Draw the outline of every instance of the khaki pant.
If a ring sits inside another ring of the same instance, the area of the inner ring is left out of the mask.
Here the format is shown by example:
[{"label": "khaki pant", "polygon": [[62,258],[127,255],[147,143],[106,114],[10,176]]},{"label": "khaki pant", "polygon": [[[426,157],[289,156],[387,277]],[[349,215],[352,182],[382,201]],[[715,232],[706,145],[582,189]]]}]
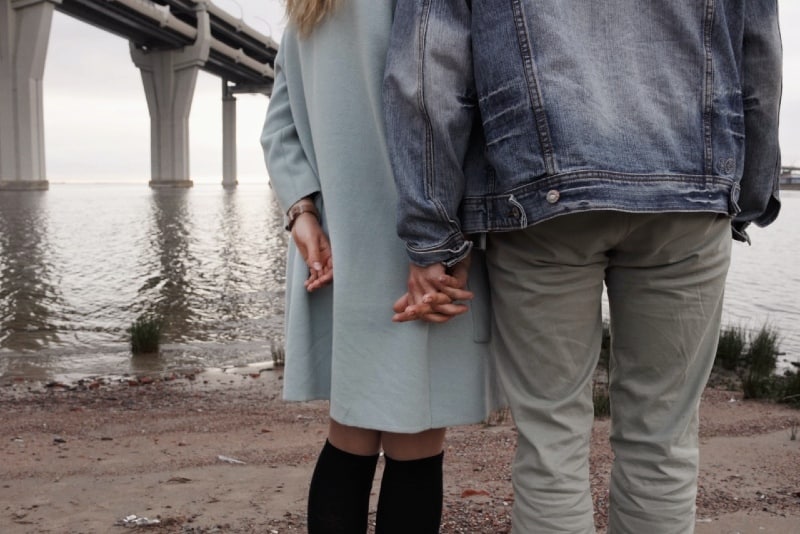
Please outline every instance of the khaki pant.
[{"label": "khaki pant", "polygon": [[594,533],[588,459],[593,416],[592,381],[600,350],[602,327],[601,299],[604,282],[607,287],[612,338],[610,369],[611,441],[615,456],[611,477],[609,532],[634,534],[689,533],[694,529],[698,458],[698,404],[712,366],[718,341],[725,279],[730,259],[731,234],[729,217],[704,213],[630,214],[618,212],[591,212],[563,216],[521,231],[490,234],[487,249],[494,315],[492,343],[502,382],[520,435],[512,476],[515,494],[512,533]]}]

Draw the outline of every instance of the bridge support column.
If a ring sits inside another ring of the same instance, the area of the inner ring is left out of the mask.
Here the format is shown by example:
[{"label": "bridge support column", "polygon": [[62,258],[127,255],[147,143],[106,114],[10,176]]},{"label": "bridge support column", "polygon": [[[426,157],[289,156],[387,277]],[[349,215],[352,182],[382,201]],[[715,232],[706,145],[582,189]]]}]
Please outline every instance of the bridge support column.
[{"label": "bridge support column", "polygon": [[142,50],[131,44],[131,57],[141,72],[151,123],[151,178],[149,185],[154,188],[173,187],[191,187],[193,183],[190,177],[189,152],[189,116],[198,72],[209,56],[211,35],[209,17],[204,3],[199,3],[197,15],[198,34],[194,44],[177,50]]},{"label": "bridge support column", "polygon": [[61,0],[0,0],[0,190],[48,189],[45,167],[43,105],[43,75],[54,6]]},{"label": "bridge support column", "polygon": [[223,79],[222,86],[223,101],[222,105],[223,117],[222,123],[223,133],[223,178],[222,183],[223,187],[234,187],[238,184],[237,177],[236,132],[236,100],[227,82]]}]

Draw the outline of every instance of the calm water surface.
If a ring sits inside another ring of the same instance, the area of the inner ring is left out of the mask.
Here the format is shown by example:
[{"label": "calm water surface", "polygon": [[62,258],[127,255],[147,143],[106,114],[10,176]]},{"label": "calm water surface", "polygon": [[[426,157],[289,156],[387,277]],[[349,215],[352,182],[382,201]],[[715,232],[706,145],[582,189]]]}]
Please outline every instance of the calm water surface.
[{"label": "calm water surface", "polygon": [[778,331],[781,350],[786,354],[780,358],[779,366],[788,367],[787,361],[800,362],[800,191],[782,191],[782,206],[780,215],[774,223],[765,228],[752,227],[748,229],[752,244],[733,242],[732,261],[727,281],[723,322],[732,325],[738,325],[752,330],[768,324]]},{"label": "calm water surface", "polygon": [[[151,190],[145,185],[51,185],[49,192],[12,192],[0,194],[0,375],[43,378],[92,374],[117,374],[150,367],[229,366],[270,359],[270,344],[281,341],[283,302],[285,233],[279,230],[282,218],[267,185],[242,185],[231,191],[216,185],[199,185],[187,190]],[[147,312],[166,318],[162,358],[130,358],[126,330],[137,317]]]},{"label": "calm water surface", "polygon": [[[0,378],[70,379],[86,375],[119,375],[130,372],[196,367],[227,367],[269,360],[271,344],[282,342],[286,234],[282,229],[282,218],[267,185],[245,184],[229,191],[216,184],[201,184],[187,190],[151,190],[145,185],[52,185],[47,192],[7,192],[0,194]],[[726,296],[725,322],[755,329],[768,322],[779,330],[785,358],[800,361],[800,302],[800,192],[785,192],[783,212],[774,226],[751,230],[752,246],[735,243]],[[130,357],[126,328],[142,313],[153,313],[166,318],[161,357]]]}]

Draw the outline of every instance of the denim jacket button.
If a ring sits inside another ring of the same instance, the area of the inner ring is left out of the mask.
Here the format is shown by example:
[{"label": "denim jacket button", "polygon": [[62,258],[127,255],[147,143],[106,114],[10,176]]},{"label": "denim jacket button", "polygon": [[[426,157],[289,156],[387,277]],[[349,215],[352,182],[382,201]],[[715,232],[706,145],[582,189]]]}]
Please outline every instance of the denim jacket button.
[{"label": "denim jacket button", "polygon": [[519,208],[517,206],[513,206],[510,212],[511,217],[516,218],[516,219],[520,218],[521,213]]},{"label": "denim jacket button", "polygon": [[556,190],[549,190],[546,196],[546,201],[551,204],[555,204],[559,200],[560,196],[560,193]]},{"label": "denim jacket button", "polygon": [[724,161],[723,167],[723,171],[727,174],[733,173],[735,169],[735,161],[733,158],[729,158]]}]

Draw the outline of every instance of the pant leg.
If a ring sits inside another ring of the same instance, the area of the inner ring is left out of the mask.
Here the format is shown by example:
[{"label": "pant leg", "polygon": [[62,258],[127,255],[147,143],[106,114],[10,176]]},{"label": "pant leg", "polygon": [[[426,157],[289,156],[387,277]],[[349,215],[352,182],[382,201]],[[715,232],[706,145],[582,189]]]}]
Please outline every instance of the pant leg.
[{"label": "pant leg", "polygon": [[498,366],[498,376],[505,391],[518,431],[518,444],[512,475],[515,497],[512,515],[512,532],[518,534],[541,533],[565,533],[586,534],[594,532],[593,509],[589,480],[589,443],[593,419],[591,388],[593,373],[599,356],[602,333],[601,295],[607,258],[604,252],[611,241],[602,235],[592,214],[577,214],[558,218],[524,230],[490,235],[486,248],[492,297],[493,317],[492,349]]},{"label": "pant leg", "polygon": [[611,345],[610,392],[612,421],[611,442],[616,457],[612,471],[609,523],[609,534],[640,534],[692,533],[694,529],[698,455],[698,404],[714,360],[719,334],[724,286],[730,258],[730,223],[727,217],[710,214],[630,215],[630,233],[611,256],[607,279],[612,339]]}]

